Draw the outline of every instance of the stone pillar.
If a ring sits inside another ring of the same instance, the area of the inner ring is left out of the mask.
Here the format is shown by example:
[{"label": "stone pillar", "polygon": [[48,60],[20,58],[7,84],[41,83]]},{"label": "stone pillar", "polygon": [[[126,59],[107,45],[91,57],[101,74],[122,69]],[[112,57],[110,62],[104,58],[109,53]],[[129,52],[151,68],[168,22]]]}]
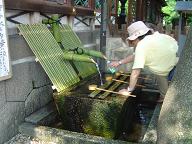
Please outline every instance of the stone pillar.
[{"label": "stone pillar", "polygon": [[74,16],[67,16],[67,21],[68,25],[72,26],[70,27],[73,28],[74,22]]},{"label": "stone pillar", "polygon": [[158,137],[157,144],[167,144],[169,143],[174,144],[172,143],[178,144],[191,143],[192,133],[191,135],[192,127],[192,122],[191,118],[192,112],[192,97],[191,99],[192,87],[191,88],[192,79],[191,75],[192,69],[192,61],[191,63],[192,55],[191,47],[192,41],[191,42],[192,36],[192,27],[191,27],[186,40],[185,44],[175,71],[175,74],[165,97],[160,114],[158,124]]},{"label": "stone pillar", "polygon": [[30,24],[38,23],[42,21],[42,19],[39,12],[34,12],[30,14]]}]

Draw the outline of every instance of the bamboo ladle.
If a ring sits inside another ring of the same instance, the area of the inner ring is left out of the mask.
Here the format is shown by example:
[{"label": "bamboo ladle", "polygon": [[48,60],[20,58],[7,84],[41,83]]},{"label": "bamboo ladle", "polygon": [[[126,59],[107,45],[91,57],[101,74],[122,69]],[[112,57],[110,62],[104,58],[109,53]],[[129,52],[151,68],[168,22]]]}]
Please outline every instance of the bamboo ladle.
[{"label": "bamboo ladle", "polygon": [[126,96],[137,97],[134,95],[128,94],[124,94],[117,92],[113,91],[100,88],[97,87],[97,85],[89,85],[89,90],[94,91],[94,90],[98,90],[112,93],[120,95]]},{"label": "bamboo ladle", "polygon": [[[107,82],[108,81],[115,81],[128,84],[130,83],[124,81],[115,79],[110,76],[109,76],[105,78]],[[136,85],[136,86],[141,87],[145,87],[145,86],[137,84]]]}]

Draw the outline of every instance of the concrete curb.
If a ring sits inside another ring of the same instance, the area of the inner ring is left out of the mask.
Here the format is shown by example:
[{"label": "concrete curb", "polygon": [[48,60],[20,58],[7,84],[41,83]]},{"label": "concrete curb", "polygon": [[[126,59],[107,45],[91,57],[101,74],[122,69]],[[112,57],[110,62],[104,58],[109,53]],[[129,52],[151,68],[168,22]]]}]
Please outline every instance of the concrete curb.
[{"label": "concrete curb", "polygon": [[44,126],[32,125],[34,124],[27,123],[23,123],[19,128],[19,132],[29,136],[35,137],[46,142],[53,142],[59,144],[134,144],[132,143],[123,141],[106,139],[101,137],[88,135],[86,134],[74,132],[72,132],[64,130],[52,128]]},{"label": "concrete curb", "polygon": [[146,132],[142,141],[142,144],[156,144],[157,138],[157,124],[161,108],[162,104],[157,104],[156,108],[155,109],[152,117]]}]

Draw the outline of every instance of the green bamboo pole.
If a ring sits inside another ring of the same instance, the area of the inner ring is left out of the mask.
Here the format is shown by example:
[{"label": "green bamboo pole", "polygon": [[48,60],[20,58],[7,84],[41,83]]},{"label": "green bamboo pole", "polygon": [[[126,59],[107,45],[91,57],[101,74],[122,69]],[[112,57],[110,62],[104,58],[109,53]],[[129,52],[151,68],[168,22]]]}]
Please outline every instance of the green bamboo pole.
[{"label": "green bamboo pole", "polygon": [[[60,62],[60,60],[62,60],[61,62],[68,65],[65,69],[61,68],[62,69],[64,70],[60,70],[61,74],[61,77],[64,78],[63,76],[66,76],[64,75],[68,76],[68,78],[64,80],[68,82],[67,86],[68,85],[69,85],[73,82],[75,78],[73,77],[72,73],[72,71],[74,75],[77,74],[73,71],[72,70],[72,66],[68,63],[70,62],[64,61],[63,60],[62,55],[62,51],[59,46],[57,43],[54,44],[57,45],[58,45],[57,47],[59,48],[55,49],[52,49],[51,53],[48,55],[53,55],[53,57],[57,60],[55,61],[57,65],[62,65],[58,62]],[[49,45],[50,45],[54,42],[52,42],[54,39],[54,37],[49,33],[51,39],[48,44]],[[58,60],[57,58],[58,56],[56,54],[57,52],[60,58]],[[70,70],[69,68],[70,66]]]},{"label": "green bamboo pole", "polygon": [[[70,50],[71,48],[78,47],[83,47],[83,46],[80,40],[76,34],[75,36],[75,34],[70,27],[71,26],[66,25],[62,25],[61,27],[62,39],[62,45],[63,45],[65,49]],[[97,72],[97,70],[95,66],[95,64],[94,64],[83,62],[74,61],[74,63],[79,72],[79,73],[83,78],[93,74]]]},{"label": "green bamboo pole", "polygon": [[[69,77],[72,73],[73,72],[73,75],[76,75],[75,71],[71,71],[71,70],[67,69],[66,68],[67,73],[66,71],[67,75],[69,75]],[[59,59],[63,59],[63,56],[62,58],[63,54],[62,51],[59,47],[60,51],[59,54],[60,52],[60,56],[61,58]],[[71,64],[67,61],[64,62],[67,63],[67,64],[69,68],[70,66],[72,70],[72,66],[70,65]],[[51,34],[52,38],[53,41],[54,39],[54,38]],[[58,44],[57,43],[57,45],[58,45]],[[65,60],[63,60],[63,61],[64,61]]]},{"label": "green bamboo pole", "polygon": [[101,52],[93,50],[90,50],[82,48],[85,55],[86,54],[90,56],[96,57],[104,59],[106,59],[106,58]]},{"label": "green bamboo pole", "polygon": [[50,24],[51,26],[51,30],[55,39],[58,43],[61,43],[61,36],[59,22],[59,15],[57,14],[55,14],[51,16],[51,19],[45,19],[41,22],[44,24]]},{"label": "green bamboo pole", "polygon": [[92,61],[94,60],[90,57],[86,55],[82,55],[76,54],[72,52],[66,51],[64,51],[63,55],[64,59],[68,60],[79,61],[84,62],[95,63],[95,61]]},{"label": "green bamboo pole", "polygon": [[[74,43],[76,43],[80,44],[75,47],[70,47],[70,49],[77,49],[77,53],[84,54],[95,57],[106,59],[106,58],[101,52],[93,50],[89,50],[84,48],[83,47],[79,38],[73,31],[70,26],[64,25],[62,25],[62,29],[66,29],[65,33],[66,32],[68,33],[68,37],[67,38]],[[63,42],[64,44],[64,41]]]},{"label": "green bamboo pole", "polygon": [[[66,85],[70,85],[70,83],[74,81],[74,78],[70,76],[72,73],[72,71],[67,68],[68,69],[64,69],[65,71],[65,73],[61,74],[63,78],[65,75],[68,76],[67,81],[68,79],[68,84]],[[59,54],[60,57],[60,61],[62,58],[62,51],[59,52],[60,56]],[[71,66],[69,63],[69,62],[68,63],[67,61],[68,66],[72,67]],[[53,55],[56,56],[54,51],[51,53],[55,54]],[[52,40],[54,40],[54,36],[53,38],[51,34]],[[50,42],[51,42],[49,45],[53,42],[49,41]],[[57,49],[57,51],[56,54],[58,51]],[[64,61],[65,62],[66,64],[66,61]],[[57,60],[56,62],[58,62]],[[58,44],[57,43],[57,45],[58,45]],[[60,48],[59,49],[60,51]],[[58,64],[59,66],[59,63]],[[62,71],[61,70],[61,72],[62,72]]]}]

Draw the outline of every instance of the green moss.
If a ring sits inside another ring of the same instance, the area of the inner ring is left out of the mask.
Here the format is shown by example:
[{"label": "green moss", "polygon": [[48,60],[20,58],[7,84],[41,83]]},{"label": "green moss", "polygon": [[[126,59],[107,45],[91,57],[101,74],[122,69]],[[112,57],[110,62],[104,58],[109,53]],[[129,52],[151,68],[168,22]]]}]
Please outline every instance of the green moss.
[{"label": "green moss", "polygon": [[74,96],[68,96],[60,95],[55,97],[56,104],[58,107],[62,120],[65,129],[73,131],[82,132],[88,134],[105,137],[106,138],[114,138],[116,133],[118,129],[119,131],[118,124],[118,120],[119,120],[123,105],[125,101],[125,99],[121,99],[117,98],[114,97],[109,100],[102,100],[89,98]]}]

